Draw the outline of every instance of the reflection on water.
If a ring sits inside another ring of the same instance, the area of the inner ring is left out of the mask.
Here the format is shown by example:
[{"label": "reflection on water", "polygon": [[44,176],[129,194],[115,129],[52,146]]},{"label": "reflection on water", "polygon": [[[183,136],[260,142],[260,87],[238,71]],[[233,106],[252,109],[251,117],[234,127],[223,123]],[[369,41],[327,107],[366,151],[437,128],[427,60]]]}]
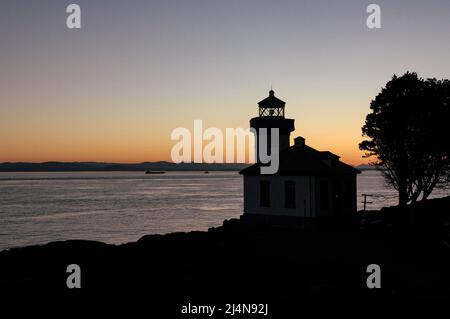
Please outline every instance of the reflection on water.
[{"label": "reflection on water", "polygon": [[[206,175],[201,172],[169,172],[163,175],[146,175],[140,172],[80,172],[58,173],[0,173],[0,249],[35,244],[39,244],[57,240],[76,239],[98,240],[110,243],[122,243],[136,240],[146,234],[159,234],[177,231],[202,230],[221,225],[223,220],[238,217],[242,212],[242,177],[235,172],[212,172]],[[361,208],[361,194],[365,193],[378,196],[370,198],[373,203],[368,205],[368,209],[376,209],[383,206],[396,204],[396,193],[385,187],[383,180],[378,172],[367,171],[358,176],[358,207]]]},{"label": "reflection on water", "polygon": [[70,172],[68,173],[0,173],[0,249],[67,239],[81,239],[98,240],[111,243],[120,243],[137,240],[145,234],[195,230],[203,230],[220,225],[224,219],[238,217],[242,212],[242,177],[236,172],[212,172],[206,175],[201,172],[169,172],[164,175],[146,175],[140,172]]}]

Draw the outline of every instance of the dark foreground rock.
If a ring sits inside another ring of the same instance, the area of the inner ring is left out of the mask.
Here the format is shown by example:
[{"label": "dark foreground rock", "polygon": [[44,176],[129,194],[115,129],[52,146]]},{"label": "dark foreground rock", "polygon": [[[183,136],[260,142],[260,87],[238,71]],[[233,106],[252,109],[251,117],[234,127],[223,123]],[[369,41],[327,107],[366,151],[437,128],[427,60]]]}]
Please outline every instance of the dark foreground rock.
[{"label": "dark foreground rock", "polygon": [[[306,222],[293,220],[287,223],[264,220],[255,221],[243,219],[225,221],[223,226],[204,232],[176,233],[165,235],[148,235],[136,242],[117,246],[88,241],[67,241],[0,252],[0,295],[70,296],[79,295],[121,296],[138,295],[162,298],[187,298],[209,300],[224,298],[241,301],[250,299],[260,302],[264,299],[293,300],[314,296],[359,297],[379,297],[450,298],[450,255],[448,222],[450,213],[450,197],[417,205],[408,209],[390,208],[377,212],[361,213],[352,220]],[[81,289],[68,289],[66,285],[67,276],[66,269],[69,264],[78,264],[81,268]],[[381,268],[381,289],[368,289],[366,283],[367,276],[366,267],[371,264],[378,264]]]}]

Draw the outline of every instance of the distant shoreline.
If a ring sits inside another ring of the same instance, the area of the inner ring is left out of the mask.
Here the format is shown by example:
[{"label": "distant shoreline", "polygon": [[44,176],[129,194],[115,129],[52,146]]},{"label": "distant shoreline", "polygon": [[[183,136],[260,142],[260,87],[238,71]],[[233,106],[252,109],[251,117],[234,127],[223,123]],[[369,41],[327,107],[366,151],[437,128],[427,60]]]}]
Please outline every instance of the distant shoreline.
[{"label": "distant shoreline", "polygon": [[181,163],[177,164],[168,162],[148,162],[128,164],[116,163],[86,162],[55,162],[33,163],[20,162],[14,163],[0,163],[0,172],[88,172],[127,171],[212,171],[238,171],[246,167],[251,164],[217,163],[213,163],[209,164],[205,163]]},{"label": "distant shoreline", "polygon": [[[42,173],[48,173],[55,172],[53,173],[72,172],[76,173],[89,172],[142,172],[146,172],[141,170],[135,169],[119,169],[103,170],[99,169],[97,170],[0,170],[0,173],[33,173],[33,172],[37,173],[41,172]],[[164,170],[164,172],[202,172],[206,171],[221,172],[229,172],[238,171],[241,169],[207,169],[209,170],[201,169],[173,169],[169,170]]]},{"label": "distant shoreline", "polygon": [[[92,162],[44,162],[40,163],[24,162],[8,162],[0,163],[0,172],[90,172],[145,171],[221,171],[239,171],[252,164],[240,163],[179,163],[179,164],[163,161],[157,162],[129,163],[114,163]],[[363,164],[355,167],[362,171],[371,170],[378,170],[376,166]]]}]

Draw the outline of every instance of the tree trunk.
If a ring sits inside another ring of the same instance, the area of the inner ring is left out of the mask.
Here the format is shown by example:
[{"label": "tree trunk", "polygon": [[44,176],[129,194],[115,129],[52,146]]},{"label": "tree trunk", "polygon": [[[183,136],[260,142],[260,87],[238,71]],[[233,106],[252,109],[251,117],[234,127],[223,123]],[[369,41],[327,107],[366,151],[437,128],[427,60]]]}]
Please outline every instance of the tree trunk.
[{"label": "tree trunk", "polygon": [[432,192],[436,186],[438,179],[439,178],[435,178],[429,187],[423,191],[423,196],[421,200],[423,200],[421,201],[427,200],[428,197]]},{"label": "tree trunk", "polygon": [[408,195],[406,178],[399,178],[398,186],[399,198],[399,206],[406,206],[409,200]]}]

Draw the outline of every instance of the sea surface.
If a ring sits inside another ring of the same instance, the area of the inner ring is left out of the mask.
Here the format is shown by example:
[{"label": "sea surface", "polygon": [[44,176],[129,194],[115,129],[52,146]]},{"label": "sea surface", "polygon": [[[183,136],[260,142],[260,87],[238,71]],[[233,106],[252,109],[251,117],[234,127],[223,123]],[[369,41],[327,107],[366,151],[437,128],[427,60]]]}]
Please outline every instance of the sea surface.
[{"label": "sea surface", "polygon": [[[147,234],[161,234],[180,231],[203,230],[221,225],[224,219],[237,218],[242,214],[243,200],[243,178],[236,172],[171,172],[161,175],[146,175],[141,172],[58,172],[0,173],[0,250],[15,247],[46,243],[52,241],[74,239],[96,240],[116,244],[134,241]],[[374,209],[396,204],[396,193],[386,186],[380,173],[376,171],[364,171],[358,178],[358,208],[362,209],[362,194],[374,195],[367,198],[367,209]],[[438,197],[448,195],[448,191],[433,194]]]}]

